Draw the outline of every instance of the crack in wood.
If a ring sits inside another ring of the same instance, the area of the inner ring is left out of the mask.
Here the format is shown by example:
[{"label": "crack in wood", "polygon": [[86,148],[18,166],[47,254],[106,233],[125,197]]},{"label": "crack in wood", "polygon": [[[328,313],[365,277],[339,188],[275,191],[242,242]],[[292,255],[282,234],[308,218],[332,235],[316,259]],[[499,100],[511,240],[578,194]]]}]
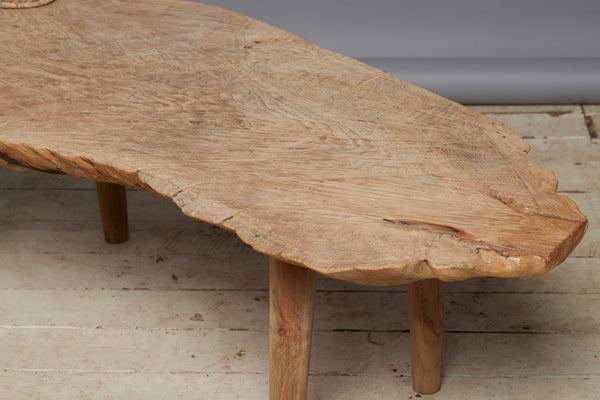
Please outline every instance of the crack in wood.
[{"label": "crack in wood", "polygon": [[493,247],[488,245],[488,247],[477,247],[476,250],[477,254],[480,254],[482,250],[483,251],[492,251],[496,253],[505,258],[508,258],[512,256],[499,248]]},{"label": "crack in wood", "polygon": [[510,208],[514,207],[515,203],[515,200],[513,199],[507,199],[495,194],[491,194],[491,198],[492,198],[499,201],[500,202]]},{"label": "crack in wood", "polygon": [[391,219],[383,218],[383,221],[397,225],[410,227],[432,231],[445,234],[452,234],[457,235],[466,236],[465,232],[459,229],[446,225],[432,223],[420,221],[406,220],[395,220]]}]

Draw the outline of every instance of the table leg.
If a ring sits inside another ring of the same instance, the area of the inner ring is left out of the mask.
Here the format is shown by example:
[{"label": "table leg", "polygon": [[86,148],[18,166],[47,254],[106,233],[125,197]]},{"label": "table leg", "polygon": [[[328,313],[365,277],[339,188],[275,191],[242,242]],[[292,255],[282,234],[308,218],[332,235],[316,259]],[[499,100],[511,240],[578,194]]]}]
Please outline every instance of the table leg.
[{"label": "table leg", "polygon": [[96,185],[102,223],[105,241],[109,243],[121,243],[128,240],[128,228],[127,207],[125,187],[121,185],[96,181]]},{"label": "table leg", "polygon": [[444,306],[444,282],[434,279],[429,279],[408,284],[410,334],[413,388],[418,392],[424,394],[432,394],[439,390],[441,382],[441,373],[443,326]]},{"label": "table leg", "polygon": [[292,265],[271,257],[270,262],[270,400],[305,400],[307,395],[308,376],[316,291],[317,273],[311,270]]}]

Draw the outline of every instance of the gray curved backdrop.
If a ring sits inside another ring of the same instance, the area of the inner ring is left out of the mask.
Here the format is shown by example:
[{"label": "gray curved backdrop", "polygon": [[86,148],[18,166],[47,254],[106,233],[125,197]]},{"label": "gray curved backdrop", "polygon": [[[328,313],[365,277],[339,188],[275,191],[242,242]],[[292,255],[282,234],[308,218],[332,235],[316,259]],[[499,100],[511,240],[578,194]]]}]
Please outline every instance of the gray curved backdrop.
[{"label": "gray curved backdrop", "polygon": [[213,0],[203,2],[219,5],[275,25],[298,34],[321,46],[359,59],[440,94],[464,103],[600,103],[600,0],[456,0],[452,1],[434,0],[405,1],[380,0]]}]

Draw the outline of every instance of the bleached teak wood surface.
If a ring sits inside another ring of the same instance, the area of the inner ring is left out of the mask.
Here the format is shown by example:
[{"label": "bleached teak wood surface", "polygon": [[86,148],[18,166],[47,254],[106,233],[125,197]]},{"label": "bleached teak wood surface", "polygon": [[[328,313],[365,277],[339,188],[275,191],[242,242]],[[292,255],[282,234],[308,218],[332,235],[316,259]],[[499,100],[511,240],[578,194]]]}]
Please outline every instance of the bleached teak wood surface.
[{"label": "bleached teak wood surface", "polygon": [[[186,217],[166,198],[139,191],[128,191],[131,231],[131,241],[117,246],[104,244],[93,182],[60,175],[20,173],[0,168],[0,223],[4,237],[0,244],[0,349],[0,396],[15,400],[41,398],[52,400],[121,398],[159,400],[166,398],[232,400],[264,400],[269,395],[268,383],[268,257],[255,253],[232,233]],[[532,147],[530,158],[544,166],[552,166],[559,179],[559,191],[571,195],[591,223],[580,247],[559,267],[544,276],[508,279],[478,278],[446,284],[443,390],[430,397],[439,400],[503,400],[521,398],[596,400],[600,384],[600,321],[599,317],[600,259],[600,156],[598,139],[573,138],[584,118],[580,107],[542,106],[533,110],[528,107],[499,107],[491,116],[509,119]],[[411,382],[406,285],[383,288],[358,285],[319,277],[309,392],[309,399],[350,400],[416,399]],[[562,115],[546,114],[557,121],[544,132],[541,112],[567,111]]]},{"label": "bleached teak wood surface", "polygon": [[485,116],[345,56],[321,49],[291,33],[218,7],[172,0],[130,1],[58,0],[44,7],[25,10],[0,10],[0,154],[6,167],[56,172],[138,187],[170,197],[187,215],[232,231],[259,252],[347,281],[384,286],[430,278],[448,281],[480,276],[517,276],[541,274],[563,261],[581,239],[587,222],[570,199],[555,193],[557,182],[552,172],[537,166],[525,156],[529,147],[509,128]]}]

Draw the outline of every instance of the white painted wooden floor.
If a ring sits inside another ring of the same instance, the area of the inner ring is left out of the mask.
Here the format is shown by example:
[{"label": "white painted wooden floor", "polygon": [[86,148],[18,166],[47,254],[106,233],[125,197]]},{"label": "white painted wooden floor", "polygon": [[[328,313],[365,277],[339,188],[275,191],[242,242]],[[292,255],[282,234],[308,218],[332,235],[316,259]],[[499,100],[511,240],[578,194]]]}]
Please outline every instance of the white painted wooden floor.
[{"label": "white painted wooden floor", "polygon": [[[183,216],[170,201],[149,193],[129,191],[131,241],[121,245],[108,245],[103,242],[93,182],[61,176],[1,170],[0,180],[0,399],[266,399],[268,395],[268,287],[267,258],[251,250],[232,234]],[[591,222],[585,239],[566,262],[544,277],[514,279],[476,279],[447,285],[442,391],[429,399],[600,399],[600,139],[590,139],[600,131],[600,106],[577,106],[476,107],[511,126],[532,145],[531,158],[556,171],[560,181],[559,190],[574,199]],[[402,286],[381,289],[348,284],[323,278],[319,281],[309,395],[312,400],[391,399],[415,399],[419,397],[411,388],[406,288]]]}]

